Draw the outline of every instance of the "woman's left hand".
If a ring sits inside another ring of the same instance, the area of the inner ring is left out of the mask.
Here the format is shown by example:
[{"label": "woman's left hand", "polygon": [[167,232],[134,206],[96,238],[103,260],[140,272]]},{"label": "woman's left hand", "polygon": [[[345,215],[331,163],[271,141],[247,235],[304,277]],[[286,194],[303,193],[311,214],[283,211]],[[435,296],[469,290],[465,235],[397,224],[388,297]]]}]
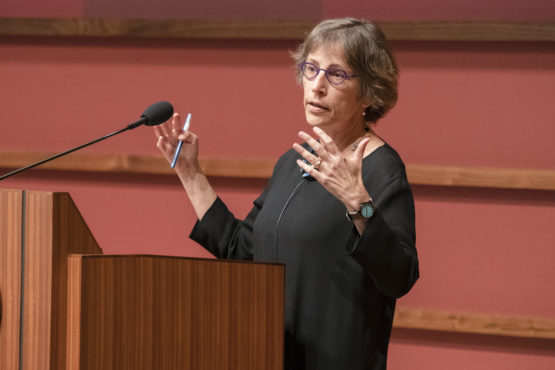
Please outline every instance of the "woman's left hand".
[{"label": "woman's left hand", "polygon": [[331,137],[318,127],[313,127],[314,134],[318,137],[319,141],[303,131],[299,132],[298,136],[309,144],[316,154],[312,154],[298,143],[294,143],[293,147],[310,165],[301,160],[297,160],[298,165],[345,205],[347,209],[352,210],[358,209],[361,203],[367,201],[370,197],[363,183],[362,176],[362,161],[365,149],[369,141],[369,138],[363,138],[353,150],[349,149],[341,151]]}]

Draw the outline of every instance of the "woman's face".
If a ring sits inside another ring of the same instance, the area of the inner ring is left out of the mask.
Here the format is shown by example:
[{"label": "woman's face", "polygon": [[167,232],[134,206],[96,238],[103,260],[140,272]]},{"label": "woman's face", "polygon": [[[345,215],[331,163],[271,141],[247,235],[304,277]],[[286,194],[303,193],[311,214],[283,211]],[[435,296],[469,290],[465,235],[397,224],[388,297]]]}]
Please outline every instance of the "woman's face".
[{"label": "woman's face", "polygon": [[[352,131],[354,129],[362,129],[365,125],[362,113],[369,104],[360,97],[359,81],[357,77],[347,79],[342,83],[337,85],[331,84],[327,79],[323,70],[311,81],[303,76],[304,104],[306,119],[309,125],[319,127],[330,134]],[[345,60],[342,47],[337,44],[333,44],[329,46],[320,47],[310,52],[306,61],[313,64],[321,69],[335,68],[344,70],[349,76],[354,73]]]}]

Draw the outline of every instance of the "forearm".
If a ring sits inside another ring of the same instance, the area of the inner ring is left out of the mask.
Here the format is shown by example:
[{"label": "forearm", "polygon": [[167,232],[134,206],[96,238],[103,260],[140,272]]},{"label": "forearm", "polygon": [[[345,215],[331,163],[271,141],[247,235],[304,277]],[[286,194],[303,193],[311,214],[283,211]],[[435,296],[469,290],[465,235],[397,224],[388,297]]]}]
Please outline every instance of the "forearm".
[{"label": "forearm", "polygon": [[207,178],[198,166],[192,171],[182,171],[178,169],[177,173],[180,180],[196,213],[199,220],[202,219],[205,214],[217,198],[217,194],[216,193],[210,184]]},{"label": "forearm", "polygon": [[414,236],[409,235],[410,233],[399,231],[395,232],[389,227],[378,208],[375,215],[369,222],[364,232],[351,252],[351,256],[368,272],[375,284],[382,293],[392,298],[399,298],[408,292],[419,277],[419,267],[418,258],[414,243]]},{"label": "forearm", "polygon": [[369,273],[378,288],[385,294],[393,298],[398,298],[407,292],[412,286],[418,277],[418,259],[415,246],[414,205],[410,189],[404,180],[397,184],[391,181],[384,191],[375,190],[377,195],[374,200],[376,207],[374,215],[367,223],[355,246],[350,252],[354,259],[358,261]]}]

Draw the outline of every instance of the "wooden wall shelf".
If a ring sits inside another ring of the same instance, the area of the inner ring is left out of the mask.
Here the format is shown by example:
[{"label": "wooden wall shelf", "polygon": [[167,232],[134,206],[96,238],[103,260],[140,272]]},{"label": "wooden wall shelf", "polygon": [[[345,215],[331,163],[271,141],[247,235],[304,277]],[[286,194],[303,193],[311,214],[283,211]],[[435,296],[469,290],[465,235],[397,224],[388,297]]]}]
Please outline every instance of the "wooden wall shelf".
[{"label": "wooden wall shelf", "polygon": [[[0,36],[44,36],[59,37],[63,36],[92,37],[178,38],[212,39],[291,39],[300,40],[317,22],[311,21],[222,21],[177,19],[171,20],[124,19],[91,18],[0,18]],[[441,41],[555,41],[555,22],[482,22],[410,21],[408,22],[378,22],[390,40]]]},{"label": "wooden wall shelf", "polygon": [[429,310],[397,307],[396,310],[393,324],[395,328],[426,330],[461,333],[495,335],[525,338],[555,339],[555,319],[551,318],[537,318],[469,313],[459,313]]},{"label": "wooden wall shelf", "polygon": [[[495,188],[504,189],[555,190],[555,170],[516,169],[496,168],[444,166],[416,165],[407,165],[407,172],[410,183],[416,185]],[[151,155],[106,154],[92,154],[74,153],[43,165],[37,168],[50,170],[73,171],[170,175],[175,174],[163,157]],[[252,178],[265,179],[270,177],[275,160],[201,158],[201,165],[207,176],[238,178]],[[0,152],[0,168],[6,169],[5,174],[10,169],[22,167],[53,155],[53,153],[13,152]]]}]

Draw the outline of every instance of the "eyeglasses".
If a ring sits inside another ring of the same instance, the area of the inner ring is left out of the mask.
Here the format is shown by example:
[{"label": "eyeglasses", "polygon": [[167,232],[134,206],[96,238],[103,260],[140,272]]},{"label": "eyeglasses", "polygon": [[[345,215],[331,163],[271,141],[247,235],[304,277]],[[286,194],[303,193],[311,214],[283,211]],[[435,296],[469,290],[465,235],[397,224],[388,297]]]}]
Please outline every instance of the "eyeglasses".
[{"label": "eyeglasses", "polygon": [[319,68],[314,64],[304,61],[299,66],[301,71],[305,77],[309,80],[313,80],[319,75],[320,71],[324,71],[326,78],[331,84],[336,85],[343,83],[344,81],[353,77],[359,77],[356,75],[349,75],[343,70],[336,68],[325,69]]}]

